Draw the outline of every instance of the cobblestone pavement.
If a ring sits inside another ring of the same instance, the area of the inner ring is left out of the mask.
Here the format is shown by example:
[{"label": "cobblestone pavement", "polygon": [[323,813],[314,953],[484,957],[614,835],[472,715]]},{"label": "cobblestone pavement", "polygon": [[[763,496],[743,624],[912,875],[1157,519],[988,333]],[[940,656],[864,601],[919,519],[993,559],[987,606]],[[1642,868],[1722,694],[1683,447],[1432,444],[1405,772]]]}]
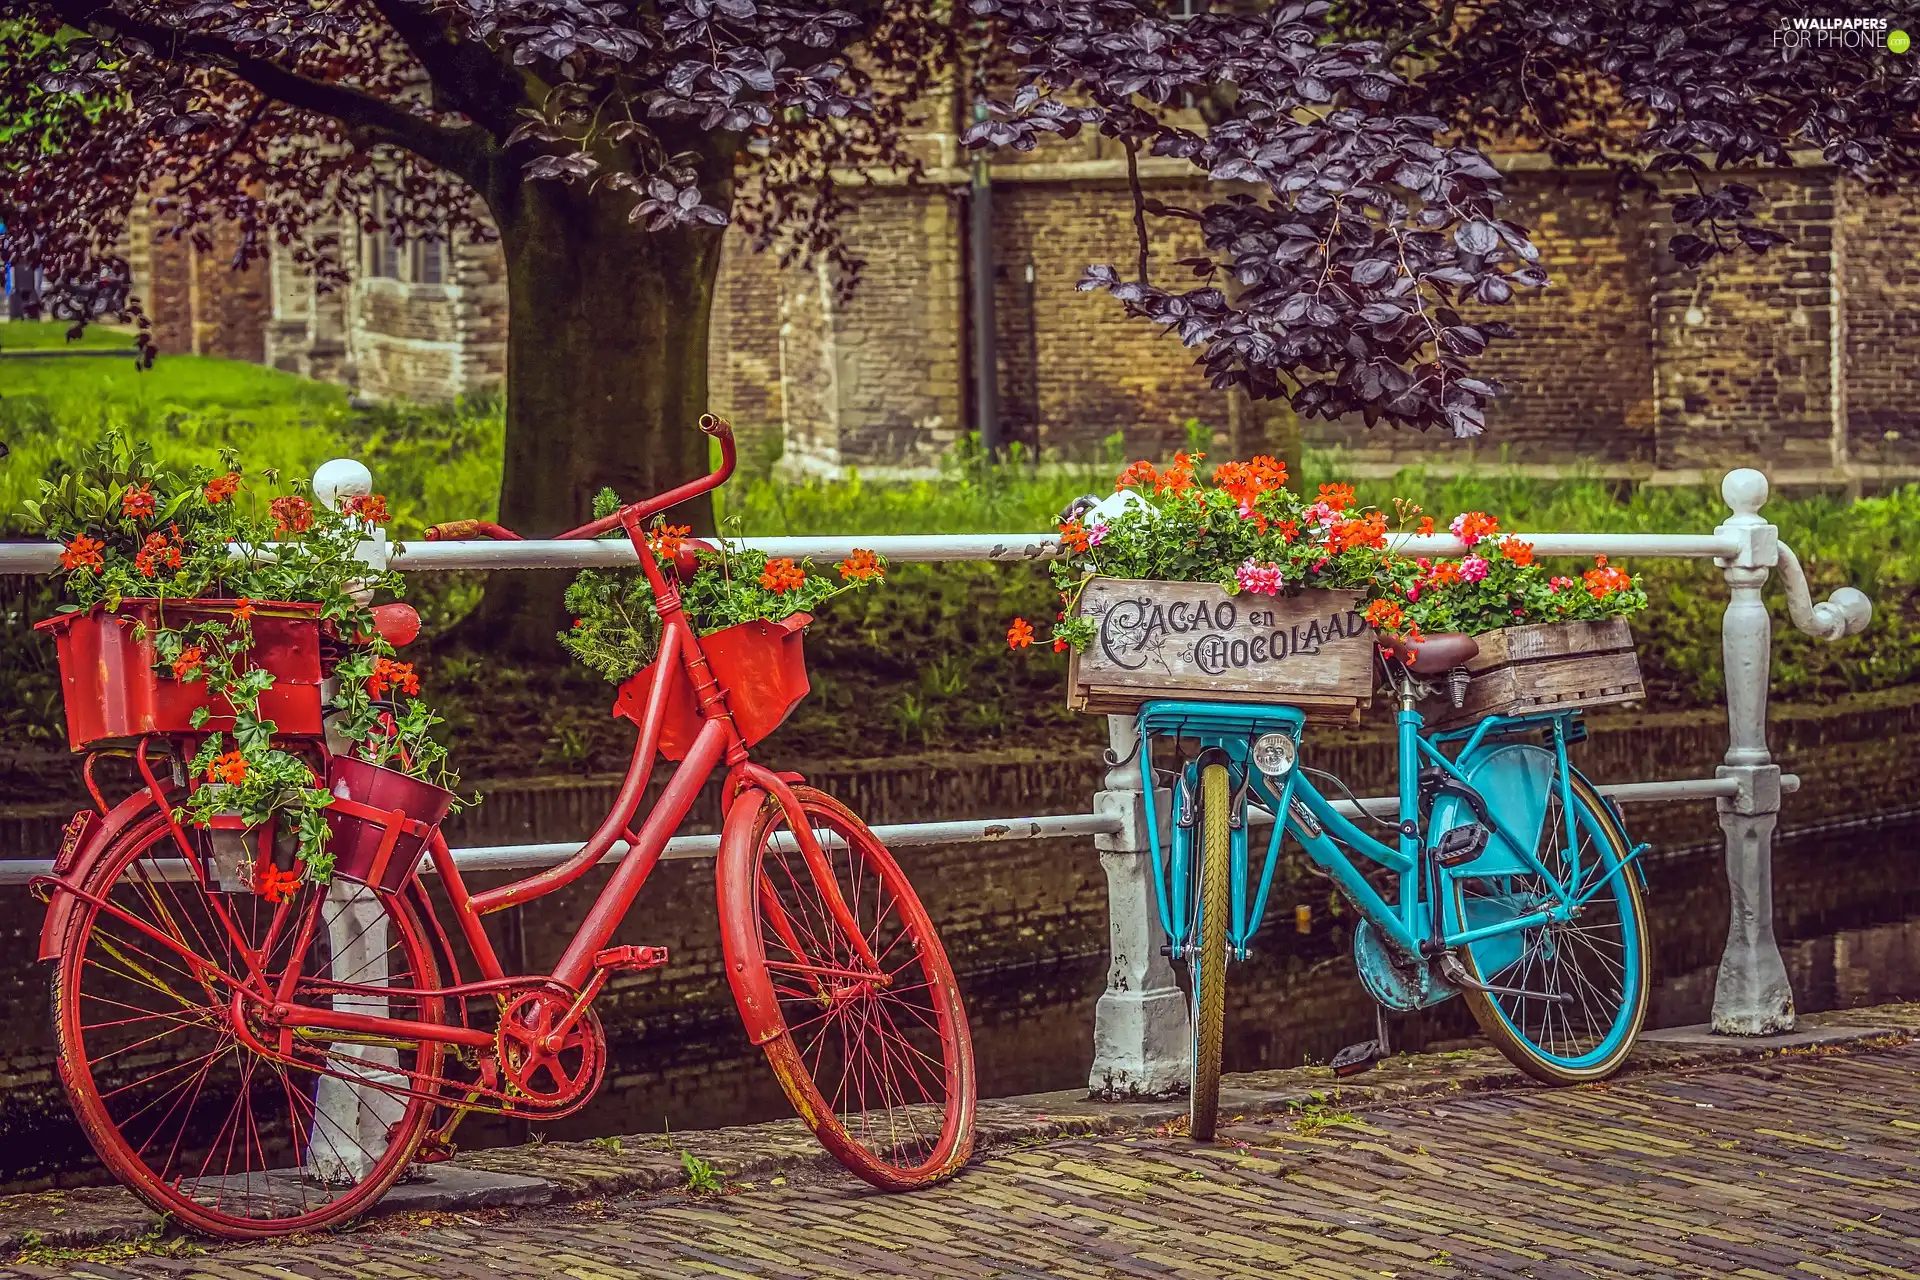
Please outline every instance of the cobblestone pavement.
[{"label": "cobblestone pavement", "polygon": [[552,1208],[415,1215],[380,1220],[350,1234],[181,1255],[22,1259],[0,1276],[319,1277],[767,1277],[1227,1277],[1920,1276],[1920,1045],[1871,1052],[1802,1051],[1730,1066],[1633,1077],[1594,1087],[1424,1097],[1355,1114],[1312,1103],[1292,1114],[1224,1125],[1219,1145],[1197,1146],[1177,1134],[1144,1132],[996,1147],[950,1184],[910,1196],[882,1196],[845,1177],[798,1174],[702,1198],[681,1194],[616,1197]]}]

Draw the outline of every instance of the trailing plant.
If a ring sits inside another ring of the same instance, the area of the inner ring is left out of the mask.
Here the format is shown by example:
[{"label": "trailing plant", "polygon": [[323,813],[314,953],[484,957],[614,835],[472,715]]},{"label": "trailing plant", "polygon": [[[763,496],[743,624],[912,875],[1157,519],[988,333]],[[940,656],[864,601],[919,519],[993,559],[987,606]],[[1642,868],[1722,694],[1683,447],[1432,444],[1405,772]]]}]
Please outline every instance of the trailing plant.
[{"label": "trailing plant", "polygon": [[1497,519],[1478,511],[1460,514],[1450,525],[1451,531],[1469,545],[1469,554],[1459,559],[1391,556],[1371,589],[1365,617],[1377,630],[1412,637],[1443,632],[1477,634],[1506,627],[1560,621],[1598,620],[1644,611],[1649,600],[1639,578],[1612,564],[1603,554],[1578,577],[1551,572],[1536,559],[1533,546],[1517,535],[1499,535]]},{"label": "trailing plant", "polygon": [[376,635],[333,669],[338,688],[330,706],[342,714],[332,727],[350,743],[348,754],[369,764],[392,769],[452,792],[459,786],[459,775],[450,767],[448,749],[433,736],[432,727],[445,722],[419,697],[420,683],[413,664],[396,661],[394,647]]},{"label": "trailing plant", "polygon": [[[656,520],[647,537],[647,547],[665,574],[681,576],[681,604],[696,634],[705,635],[747,622],[780,620],[800,612],[812,613],[827,600],[885,579],[886,562],[871,551],[856,550],[834,566],[837,578],[816,571],[811,560],[773,557],[754,549],[689,540],[690,529]],[[575,621],[558,638],[579,662],[616,683],[625,680],[653,660],[662,626],[649,585],[640,569],[610,571],[583,569],[566,593],[565,602]],[[617,493],[605,488],[595,497],[595,517],[609,516],[622,505]]]},{"label": "trailing plant", "polygon": [[[191,788],[178,809],[180,820],[203,824],[217,814],[237,814],[248,828],[278,822],[293,837],[303,878],[325,884],[333,867],[324,812],[332,799],[309,763],[278,741],[279,725],[261,714],[261,700],[276,678],[253,661],[256,616],[286,603],[313,605],[318,627],[346,654],[333,664],[341,687],[334,702],[358,757],[434,780],[448,776],[445,750],[429,733],[438,718],[415,695],[401,707],[387,693],[419,694],[417,679],[378,635],[368,603],[376,590],[401,591],[399,575],[374,571],[354,554],[367,533],[390,518],[383,496],[348,498],[336,511],[313,501],[302,484],[270,497],[257,491],[231,451],[223,454],[221,467],[177,471],[157,464],[149,444],[110,430],[77,465],[41,482],[39,499],[24,504],[27,517],[62,546],[60,578],[64,613],[98,607],[117,612],[130,599],[157,599],[157,625],[137,624],[152,644],[161,678],[204,685],[211,703],[232,713],[233,730],[207,732],[188,763]],[[262,868],[258,886],[271,898],[291,891],[300,878]],[[210,617],[205,607],[168,613],[168,601],[224,605]],[[194,730],[204,728],[213,713],[204,705],[190,717]],[[254,477],[270,489],[281,487],[271,469]]]},{"label": "trailing plant", "polygon": [[[1381,510],[1358,505],[1351,485],[1326,484],[1310,499],[1286,487],[1286,466],[1267,456],[1223,464],[1205,479],[1196,470],[1204,455],[1181,453],[1163,470],[1146,461],[1131,462],[1115,480],[1115,496],[1097,504],[1089,498],[1077,501],[1058,524],[1065,555],[1053,562],[1052,571],[1062,606],[1050,631],[1054,650],[1081,649],[1093,638],[1094,622],[1073,612],[1085,582],[1094,576],[1215,583],[1231,593],[1275,594],[1287,588],[1371,589],[1387,556],[1388,524]],[[1031,623],[1016,617],[1008,633],[1009,647],[1024,648],[1036,639]]]},{"label": "trailing plant", "polygon": [[[1515,536],[1500,536],[1498,519],[1476,510],[1453,518],[1447,531],[1467,545],[1467,554],[1457,559],[1410,557],[1392,549],[1397,535],[1433,536],[1435,521],[1415,503],[1396,498],[1393,534],[1384,511],[1357,504],[1352,485],[1324,483],[1312,499],[1286,488],[1286,467],[1269,456],[1222,464],[1207,478],[1196,471],[1203,455],[1179,453],[1165,470],[1138,460],[1118,474],[1113,498],[1077,500],[1057,522],[1065,554],[1051,564],[1061,606],[1049,636],[1056,651],[1081,650],[1094,638],[1095,622],[1074,612],[1082,589],[1093,576],[1214,583],[1228,592],[1273,595],[1311,587],[1365,591],[1365,618],[1378,631],[1411,637],[1451,630],[1473,634],[1526,623],[1599,619],[1635,612],[1648,606],[1640,581],[1601,557],[1578,578],[1551,573],[1536,561],[1532,545]],[[1016,617],[1007,634],[1009,648],[1028,648],[1038,637],[1031,622]]]}]

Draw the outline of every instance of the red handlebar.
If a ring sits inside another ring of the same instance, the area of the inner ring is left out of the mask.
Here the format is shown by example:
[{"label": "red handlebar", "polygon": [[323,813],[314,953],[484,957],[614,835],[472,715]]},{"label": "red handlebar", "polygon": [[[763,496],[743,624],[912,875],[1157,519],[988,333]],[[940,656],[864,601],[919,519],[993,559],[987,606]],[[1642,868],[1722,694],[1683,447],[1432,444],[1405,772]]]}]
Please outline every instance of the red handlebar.
[{"label": "red handlebar", "polygon": [[736,467],[737,453],[730,423],[714,415],[705,413],[699,421],[700,430],[720,441],[722,457],[719,468],[705,476],[650,499],[624,507],[608,516],[555,536],[556,540],[591,539],[622,525],[629,519],[643,520],[683,502],[716,489],[728,479]]}]

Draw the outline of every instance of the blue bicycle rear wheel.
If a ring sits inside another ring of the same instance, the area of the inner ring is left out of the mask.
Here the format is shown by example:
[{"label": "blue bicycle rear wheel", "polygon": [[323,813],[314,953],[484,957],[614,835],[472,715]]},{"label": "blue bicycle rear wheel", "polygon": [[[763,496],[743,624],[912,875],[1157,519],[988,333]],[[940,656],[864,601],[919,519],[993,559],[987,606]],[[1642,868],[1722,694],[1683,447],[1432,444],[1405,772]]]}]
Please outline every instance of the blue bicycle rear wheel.
[{"label": "blue bicycle rear wheel", "polygon": [[[1590,785],[1576,774],[1571,783],[1573,821],[1569,825],[1557,780],[1548,766],[1549,790],[1535,854],[1577,901],[1591,892],[1571,919],[1489,937],[1457,950],[1470,976],[1505,992],[1464,991],[1465,998],[1484,1034],[1518,1067],[1543,1083],[1574,1084],[1605,1078],[1624,1064],[1644,1021],[1650,985],[1646,918],[1637,870],[1625,865],[1631,850],[1623,829]],[[1473,876],[1471,863],[1453,881],[1453,929],[1475,929],[1538,912],[1558,898],[1550,881],[1536,873]]]}]

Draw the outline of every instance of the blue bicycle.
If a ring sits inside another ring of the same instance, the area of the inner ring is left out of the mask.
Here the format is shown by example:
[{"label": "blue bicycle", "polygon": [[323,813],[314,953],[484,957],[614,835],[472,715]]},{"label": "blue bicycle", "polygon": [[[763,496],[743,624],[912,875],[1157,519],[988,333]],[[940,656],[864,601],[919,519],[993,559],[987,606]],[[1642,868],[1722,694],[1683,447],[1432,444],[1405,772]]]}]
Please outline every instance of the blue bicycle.
[{"label": "blue bicycle", "polygon": [[[1299,763],[1305,712],[1289,706],[1182,700],[1149,701],[1139,712],[1140,750],[1160,916],[1174,958],[1189,968],[1194,1035],[1190,1105],[1193,1138],[1211,1141],[1217,1118],[1227,959],[1243,959],[1264,912],[1285,837],[1291,835],[1361,916],[1353,942],[1359,976],[1382,1010],[1376,1040],[1343,1051],[1332,1064],[1341,1076],[1364,1071],[1388,1053],[1384,1010],[1412,1011],[1462,994],[1485,1035],[1519,1068],[1547,1084],[1571,1084],[1604,1078],[1622,1065],[1644,1021],[1649,985],[1642,875],[1618,814],[1568,762],[1568,747],[1586,736],[1578,710],[1488,718],[1469,728],[1427,731],[1417,703],[1444,690],[1433,681],[1464,665],[1478,648],[1468,636],[1435,636],[1380,660],[1397,705],[1398,805],[1393,819],[1358,811],[1391,834],[1385,841],[1370,834],[1320,792],[1306,775],[1334,779]],[[1258,875],[1249,855],[1249,818],[1265,814],[1274,825]],[[1163,851],[1154,798],[1157,781],[1171,777],[1171,834]],[[1154,767],[1154,743],[1172,739],[1174,764],[1169,776]]]}]

